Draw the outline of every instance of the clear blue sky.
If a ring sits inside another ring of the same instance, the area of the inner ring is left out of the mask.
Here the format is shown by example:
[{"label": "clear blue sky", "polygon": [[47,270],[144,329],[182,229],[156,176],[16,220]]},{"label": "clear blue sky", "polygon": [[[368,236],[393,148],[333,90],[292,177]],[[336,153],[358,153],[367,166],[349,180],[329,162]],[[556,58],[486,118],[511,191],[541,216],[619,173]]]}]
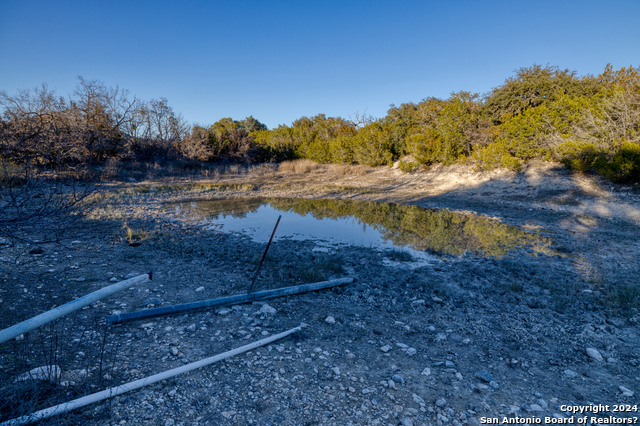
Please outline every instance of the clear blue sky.
[{"label": "clear blue sky", "polygon": [[418,102],[427,96],[446,97],[453,91],[467,90],[484,94],[513,74],[513,70],[537,63],[575,70],[580,74],[599,74],[609,62],[616,68],[640,64],[640,0],[494,1],[489,0],[429,1],[313,1],[309,0],[273,1],[29,1],[0,0],[0,89],[10,92],[46,83],[60,95],[72,93],[79,75],[124,88],[143,99],[166,97],[173,108],[191,122],[206,125],[228,116],[239,119],[252,115],[271,128],[320,113],[348,118],[358,111],[382,118],[391,103]]}]

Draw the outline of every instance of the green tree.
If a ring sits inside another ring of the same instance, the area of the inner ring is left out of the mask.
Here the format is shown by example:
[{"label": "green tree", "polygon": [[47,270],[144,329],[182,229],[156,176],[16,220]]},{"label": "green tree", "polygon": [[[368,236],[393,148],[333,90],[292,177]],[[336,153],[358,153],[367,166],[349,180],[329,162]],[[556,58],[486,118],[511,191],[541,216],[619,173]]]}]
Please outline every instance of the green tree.
[{"label": "green tree", "polygon": [[494,88],[484,101],[483,108],[485,113],[494,123],[499,124],[507,120],[511,117],[520,114],[527,108],[533,108],[557,100],[561,95],[578,96],[591,96],[599,91],[602,86],[597,79],[592,76],[577,77],[576,71],[562,70],[555,66],[543,66],[535,64],[530,67],[521,68],[515,71],[516,75],[507,79],[501,86]]}]

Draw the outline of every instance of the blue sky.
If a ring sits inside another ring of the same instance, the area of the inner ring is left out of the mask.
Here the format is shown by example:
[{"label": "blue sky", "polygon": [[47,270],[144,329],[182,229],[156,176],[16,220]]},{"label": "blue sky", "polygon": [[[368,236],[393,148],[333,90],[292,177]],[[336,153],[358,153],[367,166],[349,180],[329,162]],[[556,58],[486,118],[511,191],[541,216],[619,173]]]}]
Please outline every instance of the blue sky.
[{"label": "blue sky", "polygon": [[174,1],[20,1],[0,0],[0,90],[12,92],[46,83],[60,95],[72,93],[78,76],[125,88],[142,99],[166,97],[173,108],[191,122],[206,125],[228,116],[240,120],[251,114],[271,128],[320,113],[348,118],[358,111],[382,118],[391,103],[417,102],[428,96],[447,98],[451,92],[465,90],[482,94],[501,84],[516,69],[537,63],[575,70],[580,74],[599,74],[609,62],[616,68],[640,64],[640,0],[498,1],[483,0],[436,1]]}]

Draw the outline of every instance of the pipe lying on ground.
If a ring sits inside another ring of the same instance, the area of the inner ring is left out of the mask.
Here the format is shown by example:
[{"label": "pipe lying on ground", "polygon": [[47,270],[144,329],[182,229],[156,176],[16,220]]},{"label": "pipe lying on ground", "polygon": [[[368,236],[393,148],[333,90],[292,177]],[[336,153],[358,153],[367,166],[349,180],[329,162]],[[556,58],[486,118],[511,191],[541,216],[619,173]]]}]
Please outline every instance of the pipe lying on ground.
[{"label": "pipe lying on ground", "polygon": [[222,298],[176,305],[108,316],[107,321],[111,324],[119,324],[132,321],[176,314],[199,310],[263,300],[284,296],[325,289],[350,283],[355,280],[352,278],[342,278],[332,280],[277,289],[226,297]]},{"label": "pipe lying on ground", "polygon": [[34,329],[70,313],[115,293],[138,284],[151,280],[152,272],[134,277],[103,288],[58,307],[27,320],[0,331],[0,343],[4,342]]},{"label": "pipe lying on ground", "polygon": [[195,369],[200,368],[231,357],[251,350],[283,338],[301,329],[306,325],[302,324],[292,329],[226,352],[192,363],[170,370],[118,386],[45,409],[39,411],[32,414],[20,417],[0,424],[0,426],[15,426],[28,424],[37,421],[56,415],[65,413],[78,408],[97,402],[155,383]]}]

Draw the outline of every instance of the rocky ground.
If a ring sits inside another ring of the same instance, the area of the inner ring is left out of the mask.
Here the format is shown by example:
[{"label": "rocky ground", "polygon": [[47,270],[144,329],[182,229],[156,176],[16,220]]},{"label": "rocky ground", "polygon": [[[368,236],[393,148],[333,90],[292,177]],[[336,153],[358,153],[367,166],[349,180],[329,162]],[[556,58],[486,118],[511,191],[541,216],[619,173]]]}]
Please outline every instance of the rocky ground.
[{"label": "rocky ground", "polygon": [[[405,174],[395,169],[334,169],[326,165],[301,174],[263,170],[219,176],[206,182],[136,182],[114,185],[81,229],[75,229],[66,245],[41,247],[43,252],[8,242],[0,247],[3,259],[15,259],[19,252],[25,269],[41,278],[35,281],[0,272],[2,328],[109,284],[151,270],[154,280],[124,291],[0,347],[0,376],[5,402],[0,411],[4,419],[193,362],[306,323],[306,328],[283,340],[212,365],[82,409],[40,424],[155,425],[242,424],[327,425],[478,425],[485,419],[520,417],[569,421],[572,406],[609,405],[607,410],[575,417],[628,419],[637,425],[640,387],[640,348],[638,298],[640,282],[640,194],[637,187],[612,185],[587,176],[572,176],[553,164],[535,164],[520,172],[476,172],[464,166]],[[238,294],[247,290],[265,247],[244,236],[217,232],[167,209],[165,202],[196,198],[249,195],[380,200],[474,212],[528,229],[535,229],[554,240],[554,255],[535,255],[524,249],[504,258],[448,257],[420,266],[408,261],[388,261],[393,252],[343,246],[327,253],[316,251],[315,242],[275,239],[256,286],[261,290],[347,276],[356,282],[332,289],[254,303],[110,326],[104,320],[110,314]],[[62,369],[55,384],[26,380],[14,383],[17,376],[35,367],[54,364]]]}]

